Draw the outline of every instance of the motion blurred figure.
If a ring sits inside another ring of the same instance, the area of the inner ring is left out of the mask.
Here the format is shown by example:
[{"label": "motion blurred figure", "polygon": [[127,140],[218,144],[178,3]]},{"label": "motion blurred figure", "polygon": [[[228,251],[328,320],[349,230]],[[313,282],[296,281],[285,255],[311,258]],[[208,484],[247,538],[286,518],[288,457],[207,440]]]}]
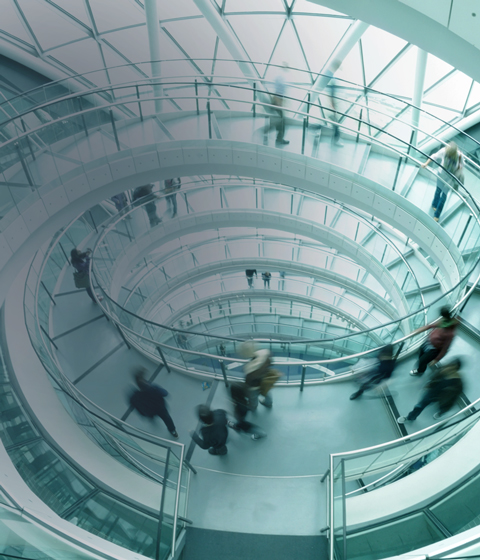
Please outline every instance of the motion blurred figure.
[{"label": "motion blurred figure", "polygon": [[412,411],[409,412],[407,416],[401,416],[396,420],[400,424],[410,421],[414,421],[428,405],[436,402],[438,405],[438,412],[434,414],[434,418],[438,419],[451,409],[463,391],[463,382],[459,371],[461,367],[461,362],[458,357],[442,367],[438,367],[425,387],[425,391],[419,403],[416,404]]},{"label": "motion blurred figure", "polygon": [[244,383],[232,383],[230,387],[230,391],[233,403],[234,403],[234,413],[235,421],[228,420],[227,425],[232,429],[250,434],[253,440],[259,440],[267,435],[263,430],[254,424],[247,421],[245,419],[249,410],[249,391],[247,385]]},{"label": "motion blurred figure", "polygon": [[451,142],[431,156],[421,167],[426,168],[432,160],[441,165],[437,173],[436,191],[432,203],[432,208],[434,212],[434,220],[438,221],[446,201],[450,188],[457,190],[458,184],[455,178],[459,180],[463,185],[464,181],[464,155],[459,151],[455,142]]},{"label": "motion blurred figure", "polygon": [[123,192],[118,194],[111,197],[112,202],[114,202],[117,211],[120,213],[123,211],[128,204],[128,200],[126,194]]},{"label": "motion blurred figure", "polygon": [[445,356],[452,342],[456,332],[456,328],[460,321],[456,318],[452,317],[448,307],[442,307],[440,311],[441,318],[432,323],[415,330],[413,334],[417,334],[427,330],[431,330],[427,341],[421,346],[418,360],[418,364],[416,369],[411,370],[410,375],[415,376],[421,376],[426,370],[428,364],[431,368]]},{"label": "motion blurred figure", "polygon": [[200,405],[197,409],[199,420],[204,424],[200,431],[200,436],[195,432],[191,432],[191,436],[195,443],[203,449],[207,449],[211,455],[227,455],[227,450],[226,443],[228,438],[227,419],[225,410],[219,409],[213,411],[206,405]]},{"label": "motion blurred figure", "polygon": [[179,437],[172,419],[167,409],[165,398],[169,394],[166,390],[158,385],[151,384],[146,379],[146,371],[143,367],[137,369],[134,373],[134,379],[139,389],[131,394],[129,401],[131,406],[143,416],[153,420],[155,416],[160,417],[173,437],[177,438]]},{"label": "motion blurred figure", "polygon": [[168,209],[170,213],[172,218],[176,217],[177,213],[177,206],[176,193],[181,187],[181,178],[175,178],[165,180],[164,185],[164,190],[167,195],[166,200],[168,205]]},{"label": "motion blurred figure", "polygon": [[395,368],[396,360],[393,354],[393,345],[389,344],[380,349],[378,357],[378,363],[374,369],[370,373],[366,375],[365,379],[361,384],[358,390],[350,396],[350,400],[354,400],[363,394],[365,391],[377,386],[385,380],[390,378]]},{"label": "motion blurred figure", "polygon": [[[91,250],[87,249],[84,253],[75,247],[71,252],[71,263],[75,270],[74,276],[75,286],[78,288],[85,288],[87,293],[93,302],[96,304],[97,302],[91,288],[91,283],[89,270]],[[98,301],[102,301],[104,299],[97,294]]]},{"label": "motion blurred figure", "polygon": [[273,404],[271,393],[271,389],[281,376],[280,372],[272,368],[271,355],[270,351],[266,349],[256,349],[254,341],[247,341],[241,345],[240,352],[242,357],[250,359],[244,364],[245,381],[248,391],[249,408],[253,411],[257,409],[259,403],[268,408],[272,408]]},{"label": "motion blurred figure", "polygon": [[276,141],[276,146],[284,145],[288,145],[289,141],[284,139],[285,129],[284,104],[286,88],[286,72],[289,67],[287,63],[283,63],[282,68],[275,78],[274,83],[274,92],[271,97],[271,103],[274,107],[273,109],[275,116],[270,117],[270,123],[264,127],[264,144],[268,144],[268,134],[272,128],[276,128],[277,132]]},{"label": "motion blurred figure", "polygon": [[337,113],[338,107],[338,101],[336,97],[337,93],[337,85],[334,76],[335,73],[339,68],[342,62],[336,58],[324,73],[325,76],[330,79],[327,85],[326,90],[329,96],[330,102],[333,112],[331,119],[333,128],[333,142],[337,147],[342,147],[345,145],[341,142],[340,135],[340,128],[338,124],[339,117]]},{"label": "motion blurred figure", "polygon": [[245,272],[246,275],[249,288],[253,288],[253,276],[254,274],[257,278],[257,273],[256,269],[247,269]]},{"label": "motion blurred figure", "polygon": [[135,188],[133,193],[132,200],[134,206],[138,206],[142,205],[146,212],[149,220],[150,227],[153,227],[162,222],[161,218],[157,215],[156,208],[155,199],[157,198],[153,193],[154,184],[148,184]]}]

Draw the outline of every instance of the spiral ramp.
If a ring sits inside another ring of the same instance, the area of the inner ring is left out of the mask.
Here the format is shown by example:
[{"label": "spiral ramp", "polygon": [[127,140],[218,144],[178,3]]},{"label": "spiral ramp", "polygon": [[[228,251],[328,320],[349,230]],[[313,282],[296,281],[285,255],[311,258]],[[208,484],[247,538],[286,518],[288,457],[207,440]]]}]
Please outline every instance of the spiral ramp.
[{"label": "spiral ramp", "polygon": [[[122,120],[103,108],[88,109],[99,117],[80,131],[72,114],[70,132],[59,139],[56,119],[6,143],[3,174],[11,182],[36,187],[2,217],[3,368],[2,456],[5,466],[2,500],[40,533],[44,531],[74,557],[143,558],[219,558],[233,547],[242,557],[290,557],[386,558],[433,545],[454,548],[467,537],[475,547],[477,515],[473,506],[479,458],[476,449],[478,328],[476,308],[480,222],[475,202],[478,177],[475,162],[469,162],[465,192],[452,193],[439,224],[428,213],[436,182],[399,143],[393,147],[346,128],[343,148],[332,146],[329,130],[289,120],[290,145],[281,149],[263,144],[264,113],[207,111],[159,115],[129,114]],[[196,426],[194,406],[204,402],[231,410],[226,383],[243,376],[238,345],[249,337],[270,348],[284,377],[274,392],[274,409],[256,411],[255,418],[269,436],[258,443],[233,432],[226,458],[213,457],[190,445],[189,431]],[[394,419],[414,405],[423,382],[409,376],[420,340],[407,334],[436,317],[441,304],[463,307],[463,326],[449,353],[465,356],[465,394],[452,419],[435,424],[427,412],[402,431]],[[145,365],[154,381],[167,388],[180,439],[172,442],[163,426],[142,421],[128,406],[132,367]],[[155,204],[162,222],[150,228],[145,207],[134,205],[117,215],[108,198],[143,184],[181,176],[177,216],[168,215],[168,202],[160,192]],[[404,341],[399,365],[389,385],[370,398],[349,403],[354,381],[379,345]],[[74,286],[68,255],[73,246],[93,247],[92,279],[103,300],[96,305]],[[244,269],[271,270],[270,288],[257,278],[249,289]]]}]

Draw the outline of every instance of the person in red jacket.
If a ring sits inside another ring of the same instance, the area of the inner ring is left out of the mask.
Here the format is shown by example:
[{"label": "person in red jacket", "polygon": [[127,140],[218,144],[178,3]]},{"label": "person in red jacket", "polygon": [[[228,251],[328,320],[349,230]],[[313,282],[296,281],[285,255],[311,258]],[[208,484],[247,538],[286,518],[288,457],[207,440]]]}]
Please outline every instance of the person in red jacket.
[{"label": "person in red jacket", "polygon": [[421,327],[413,332],[416,334],[427,330],[431,330],[427,341],[421,346],[420,351],[417,368],[410,371],[410,375],[415,376],[421,376],[426,370],[427,366],[433,367],[438,362],[445,356],[451,344],[456,332],[456,328],[460,321],[456,318],[452,317],[448,307],[442,307],[440,312],[441,316],[437,321],[428,325]]}]

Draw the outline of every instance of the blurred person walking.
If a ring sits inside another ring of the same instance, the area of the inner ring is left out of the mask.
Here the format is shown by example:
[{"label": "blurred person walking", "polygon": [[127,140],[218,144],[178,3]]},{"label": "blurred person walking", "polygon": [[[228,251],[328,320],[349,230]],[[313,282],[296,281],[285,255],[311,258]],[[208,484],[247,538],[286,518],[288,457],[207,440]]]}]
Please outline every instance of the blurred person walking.
[{"label": "blurred person walking", "polygon": [[112,202],[114,202],[117,211],[120,213],[125,209],[128,204],[128,200],[126,195],[125,192],[123,192],[118,194],[111,197]]},{"label": "blurred person walking", "polygon": [[[75,286],[80,289],[85,288],[87,293],[93,302],[97,303],[91,287],[90,273],[89,272],[91,249],[87,249],[85,252],[81,252],[77,247],[71,250],[71,264],[75,269],[74,278]],[[103,298],[97,294],[97,300],[102,302]]]},{"label": "blurred person walking", "polygon": [[324,75],[330,79],[327,85],[326,89],[328,93],[331,106],[333,111],[331,119],[331,123],[333,128],[333,144],[339,147],[343,147],[344,145],[341,141],[340,125],[338,125],[339,117],[338,112],[337,83],[334,77],[335,72],[339,69],[341,62],[340,60],[334,60],[328,69],[324,71]]},{"label": "blurred person walking", "polygon": [[427,366],[433,367],[438,362],[445,356],[452,342],[456,332],[456,328],[459,323],[459,319],[452,317],[448,307],[442,307],[440,311],[441,317],[433,323],[426,325],[415,330],[412,334],[417,334],[431,329],[431,331],[426,342],[423,343],[420,349],[417,368],[410,371],[410,375],[415,376],[421,376],[426,370]]},{"label": "blurred person walking", "polygon": [[259,440],[267,435],[261,428],[245,419],[249,411],[249,390],[246,383],[237,383],[239,382],[230,384],[230,391],[233,403],[234,403],[234,413],[235,421],[229,420],[227,421],[227,425],[231,428],[237,431],[242,431],[251,435],[252,440]]},{"label": "blurred person walking", "polygon": [[271,354],[268,349],[256,349],[254,341],[247,341],[241,345],[240,352],[242,357],[250,359],[244,364],[245,381],[248,391],[248,401],[249,409],[253,411],[257,409],[259,403],[268,408],[272,408],[273,404],[271,393],[271,389],[281,376],[280,372],[272,368]]},{"label": "blurred person walking", "polygon": [[437,172],[436,190],[432,204],[432,208],[434,212],[434,220],[438,222],[441,213],[444,207],[450,188],[454,190],[458,190],[458,184],[457,179],[463,184],[465,179],[464,176],[464,155],[459,151],[455,142],[451,142],[430,157],[421,167],[426,168],[432,160],[441,165]]},{"label": "blurred person walking", "polygon": [[273,105],[272,111],[274,112],[275,116],[270,117],[270,122],[264,127],[264,144],[268,144],[268,134],[273,127],[277,130],[276,143],[277,146],[288,145],[289,141],[284,139],[285,131],[285,118],[283,109],[284,105],[286,88],[286,72],[289,67],[287,63],[283,63],[282,68],[275,77],[274,84],[274,92],[271,97],[271,105]]},{"label": "blurred person walking", "polygon": [[463,391],[463,382],[460,374],[461,360],[457,358],[442,367],[438,367],[425,387],[425,391],[421,399],[408,414],[407,416],[401,416],[396,420],[400,424],[404,424],[405,422],[414,421],[429,404],[437,403],[438,407],[438,412],[434,414],[434,418],[438,419],[451,409]]},{"label": "blurred person walking", "polygon": [[256,269],[247,269],[245,272],[246,275],[249,288],[253,288],[253,276],[254,274],[257,278],[257,273]]},{"label": "blurred person walking", "polygon": [[354,400],[361,396],[364,392],[377,386],[387,379],[390,378],[394,370],[396,363],[396,359],[393,354],[393,345],[389,344],[380,349],[378,357],[378,362],[374,369],[366,375],[358,390],[350,396],[350,400]]},{"label": "blurred person walking", "polygon": [[143,204],[143,207],[147,214],[149,221],[150,227],[154,227],[162,222],[161,218],[157,215],[157,211],[155,202],[156,196],[153,192],[154,184],[147,184],[134,189],[132,200],[134,206],[139,206]]},{"label": "blurred person walking", "polygon": [[157,416],[161,418],[169,431],[175,439],[179,437],[172,419],[168,411],[165,399],[169,394],[165,389],[158,385],[153,384],[147,381],[146,376],[146,369],[142,367],[135,370],[134,375],[134,379],[138,389],[132,393],[129,399],[130,404],[139,414],[152,420]]},{"label": "blurred person walking", "polygon": [[222,409],[212,410],[206,405],[200,405],[197,409],[198,416],[203,425],[200,430],[200,436],[195,432],[191,432],[190,434],[194,442],[203,449],[207,449],[211,455],[227,455],[227,450],[226,443],[228,438],[227,417],[225,410]]},{"label": "blurred person walking", "polygon": [[167,196],[165,197],[167,202],[169,212],[172,218],[176,217],[177,213],[177,208],[176,191],[180,190],[181,186],[181,178],[172,178],[164,181],[164,191]]}]

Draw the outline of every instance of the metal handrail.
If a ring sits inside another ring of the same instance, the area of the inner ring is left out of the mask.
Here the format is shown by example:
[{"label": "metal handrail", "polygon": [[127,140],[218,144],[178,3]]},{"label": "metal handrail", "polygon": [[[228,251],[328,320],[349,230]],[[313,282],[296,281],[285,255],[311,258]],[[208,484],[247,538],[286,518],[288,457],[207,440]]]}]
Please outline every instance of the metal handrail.
[{"label": "metal handrail", "polygon": [[[10,104],[17,99],[30,96],[40,90],[59,85],[63,83],[81,79],[94,74],[121,68],[129,68],[134,66],[147,65],[149,71],[152,62],[168,63],[173,62],[184,62],[186,58],[175,58],[156,61],[143,61],[112,66],[99,70],[94,70],[59,79],[34,88],[12,97],[5,101],[0,103],[0,107],[5,104]],[[480,147],[480,142],[454,125],[421,107],[403,99],[398,99],[395,95],[377,90],[370,86],[362,85],[341,78],[335,77],[336,81],[352,86],[356,89],[380,95],[401,102],[406,106],[412,109],[416,109],[449,127],[471,140]],[[233,59],[226,59],[216,58],[216,62],[239,63],[249,65],[257,72],[257,66],[281,70],[283,66],[275,64],[255,61],[248,61]],[[209,79],[218,78],[218,74],[191,74],[190,78],[206,80],[202,85],[210,86]],[[309,77],[313,74],[317,77],[331,77],[320,72],[316,73],[300,68],[291,67],[292,71],[303,73]],[[248,82],[257,81],[268,83],[270,81],[260,78],[252,78],[242,75],[237,78]],[[165,83],[159,78],[147,77],[143,79],[149,85],[153,85],[157,79],[160,83]],[[294,85],[298,89],[304,89],[307,93],[312,91],[312,87]],[[191,61],[213,61],[209,58],[192,58]],[[41,106],[37,105],[17,116],[23,115]],[[124,84],[137,83],[141,80],[137,79],[133,81],[124,82]],[[429,136],[436,140],[431,134],[420,131]],[[62,97],[51,101],[57,101],[66,97]],[[356,102],[348,100],[353,106]],[[376,109],[369,108],[369,110],[376,112]],[[399,120],[394,115],[393,120]],[[110,89],[103,87],[103,91]],[[303,99],[301,103],[307,103]],[[231,75],[226,78],[232,79]],[[314,91],[315,94],[322,93]]]}]

